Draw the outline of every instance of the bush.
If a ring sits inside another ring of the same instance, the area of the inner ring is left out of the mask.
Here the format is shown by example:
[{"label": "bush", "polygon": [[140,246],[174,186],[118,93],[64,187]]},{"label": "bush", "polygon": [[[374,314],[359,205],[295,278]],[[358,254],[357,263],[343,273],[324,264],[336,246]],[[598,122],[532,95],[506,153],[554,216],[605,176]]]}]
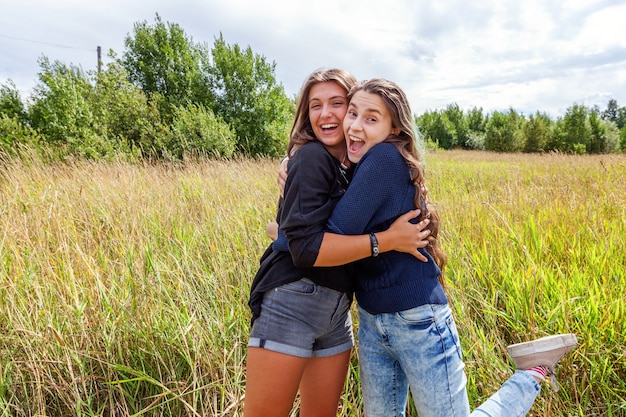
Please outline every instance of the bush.
[{"label": "bush", "polygon": [[27,147],[32,148],[37,146],[40,140],[40,137],[35,130],[25,124],[16,117],[11,117],[5,114],[0,114],[0,153],[12,156],[16,156],[22,148]]},{"label": "bush", "polygon": [[498,152],[516,152],[521,150],[523,140],[521,131],[522,119],[515,110],[511,109],[506,113],[495,111],[487,123],[484,145],[486,150]]},{"label": "bush", "polygon": [[[110,141],[119,144],[135,157],[140,155],[153,157],[156,151],[155,147],[154,132],[160,130],[161,119],[158,107],[161,96],[156,92],[150,101],[145,92],[128,81],[126,71],[117,60],[107,66],[106,70],[97,75],[95,89],[91,106],[98,121],[97,126],[97,134]],[[116,57],[110,52],[111,59]]]},{"label": "bush", "polygon": [[35,97],[34,102],[29,109],[28,115],[33,127],[42,134],[46,142],[58,151],[58,157],[76,156],[94,159],[110,157],[117,153],[121,143],[107,140],[98,133],[102,130],[101,120],[97,116],[93,103],[97,101],[95,91],[87,76],[80,68],[73,66],[67,66],[59,62],[51,63],[44,57],[40,62],[43,71],[39,74],[40,82],[35,88]]},{"label": "bush", "polygon": [[219,118],[210,110],[201,105],[191,104],[185,107],[176,107],[174,117],[164,148],[165,155],[171,159],[181,159],[187,155],[219,157],[231,157],[235,151],[236,137],[229,125]]},{"label": "bush", "polygon": [[25,114],[25,110],[18,91],[12,80],[9,80],[7,84],[0,84],[0,115],[6,115],[10,117],[16,117],[20,120],[24,120]]}]

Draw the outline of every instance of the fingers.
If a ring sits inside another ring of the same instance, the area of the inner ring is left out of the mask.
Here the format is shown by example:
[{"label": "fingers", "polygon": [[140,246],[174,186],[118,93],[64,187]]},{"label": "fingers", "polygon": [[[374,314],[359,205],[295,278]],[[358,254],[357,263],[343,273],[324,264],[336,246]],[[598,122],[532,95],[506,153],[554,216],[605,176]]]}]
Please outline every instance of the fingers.
[{"label": "fingers", "polygon": [[419,208],[414,210],[411,210],[400,216],[401,220],[407,222],[419,216],[420,212]]},{"label": "fingers", "polygon": [[416,249],[413,254],[414,256],[415,257],[423,262],[428,262],[428,258],[421,253],[418,249]]},{"label": "fingers", "polygon": [[415,247],[418,249],[425,248],[429,245],[429,241],[427,239],[428,234],[427,234],[421,238]]}]

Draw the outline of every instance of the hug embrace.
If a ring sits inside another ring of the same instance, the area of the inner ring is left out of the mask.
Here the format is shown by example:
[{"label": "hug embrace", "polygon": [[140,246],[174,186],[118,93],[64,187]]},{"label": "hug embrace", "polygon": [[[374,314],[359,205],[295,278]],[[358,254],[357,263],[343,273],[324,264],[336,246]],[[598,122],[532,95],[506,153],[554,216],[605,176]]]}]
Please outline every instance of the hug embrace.
[{"label": "hug embrace", "polygon": [[508,351],[517,369],[488,400],[471,412],[466,389],[467,381],[458,333],[446,293],[444,275],[446,256],[438,241],[440,220],[428,193],[412,114],[407,97],[400,87],[386,79],[373,79],[359,83],[345,70],[331,69],[313,72],[301,89],[287,151],[288,165],[276,218],[276,239],[267,247],[252,285],[249,303],[253,318],[248,347],[245,416],[289,416],[298,392],[300,396],[300,416],[335,416],[347,375],[351,350],[354,345],[350,307],[354,297],[358,306],[358,358],[365,416],[405,416],[409,389],[420,417],[451,416],[523,416],[529,411],[540,391],[540,382],[550,375],[553,389],[559,389],[553,374],[558,361],[578,344],[574,334],[559,334],[509,346]]}]

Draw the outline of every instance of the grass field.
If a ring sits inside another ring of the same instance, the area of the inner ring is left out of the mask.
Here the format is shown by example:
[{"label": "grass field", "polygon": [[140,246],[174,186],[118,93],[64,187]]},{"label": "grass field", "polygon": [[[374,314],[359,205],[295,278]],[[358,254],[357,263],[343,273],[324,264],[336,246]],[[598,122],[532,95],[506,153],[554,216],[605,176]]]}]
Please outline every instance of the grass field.
[{"label": "grass field", "polygon": [[[241,416],[245,385],[245,347],[249,329],[248,288],[267,242],[265,224],[273,219],[276,201],[276,160],[199,161],[180,166],[79,162],[50,166],[34,160],[0,161],[0,416]],[[442,215],[442,242],[449,255],[447,283],[464,350],[472,405],[481,404],[512,372],[512,363],[506,356],[506,345],[557,332],[576,332],[580,347],[562,361],[558,374],[561,390],[553,394],[546,385],[529,416],[626,416],[626,155],[586,156],[499,154],[454,151],[429,153],[426,158],[429,189]],[[362,403],[358,388],[358,364],[355,357],[339,413],[345,416],[361,416]]]}]

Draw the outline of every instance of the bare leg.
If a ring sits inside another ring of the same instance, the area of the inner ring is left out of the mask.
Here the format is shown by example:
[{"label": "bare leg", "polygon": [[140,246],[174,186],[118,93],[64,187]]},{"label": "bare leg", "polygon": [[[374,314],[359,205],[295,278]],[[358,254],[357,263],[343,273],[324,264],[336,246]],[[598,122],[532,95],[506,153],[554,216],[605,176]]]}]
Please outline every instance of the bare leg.
[{"label": "bare leg", "polygon": [[286,417],[290,415],[298,388],[306,366],[311,359],[302,358],[275,352],[261,348],[249,347],[247,355],[247,364],[246,368],[247,376],[244,410],[244,417]]},{"label": "bare leg", "polygon": [[336,417],[341,394],[343,391],[347,374],[351,350],[329,357],[310,359],[305,368],[300,385],[300,396],[301,400],[300,417]]}]

